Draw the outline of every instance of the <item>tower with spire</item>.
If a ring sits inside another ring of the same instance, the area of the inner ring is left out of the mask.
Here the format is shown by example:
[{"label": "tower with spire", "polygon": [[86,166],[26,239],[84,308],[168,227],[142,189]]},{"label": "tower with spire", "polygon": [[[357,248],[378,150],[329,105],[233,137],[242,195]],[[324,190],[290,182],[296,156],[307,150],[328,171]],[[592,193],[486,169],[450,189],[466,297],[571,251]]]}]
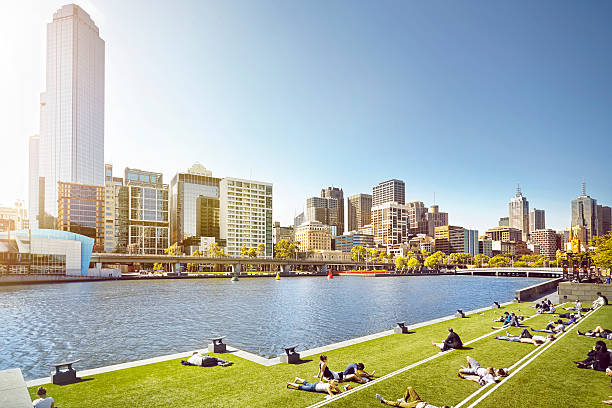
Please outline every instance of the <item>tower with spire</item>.
[{"label": "tower with spire", "polygon": [[529,203],[526,197],[523,196],[521,191],[520,184],[517,184],[516,195],[509,201],[509,227],[519,229],[522,233],[522,240],[527,242],[529,231]]},{"label": "tower with spire", "polygon": [[586,244],[592,241],[593,238],[599,235],[598,226],[598,221],[597,200],[587,195],[586,190],[586,184],[583,180],[581,184],[581,195],[577,198],[571,201],[571,215],[572,213],[571,224],[572,227],[580,226],[586,229]]}]

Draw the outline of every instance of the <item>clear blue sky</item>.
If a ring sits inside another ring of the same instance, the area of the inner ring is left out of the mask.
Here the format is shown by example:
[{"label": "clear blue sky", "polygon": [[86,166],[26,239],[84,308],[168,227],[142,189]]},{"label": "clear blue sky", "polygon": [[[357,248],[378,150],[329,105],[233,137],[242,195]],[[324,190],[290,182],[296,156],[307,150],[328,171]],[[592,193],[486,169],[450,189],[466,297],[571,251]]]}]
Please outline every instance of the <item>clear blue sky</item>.
[{"label": "clear blue sky", "polygon": [[[406,181],[406,198],[432,204],[434,191],[442,211],[448,211],[451,224],[485,230],[507,214],[507,204],[519,182],[532,207],[545,209],[549,228],[566,228],[570,219],[570,200],[578,195],[583,177],[589,194],[605,204],[612,205],[610,162],[612,127],[612,1],[523,1],[503,2],[481,1],[151,1],[89,0],[78,3],[93,16],[107,45],[106,160],[121,171],[126,166],[163,171],[168,183],[173,174],[198,160],[215,174],[274,182],[274,219],[288,224],[307,198],[329,185],[343,187],[346,196],[362,192],[371,193],[371,187],[382,180],[398,178]],[[2,84],[15,84],[17,103],[5,96],[5,125],[0,124],[2,141],[16,140],[15,154],[0,163],[0,173],[5,180],[0,202],[26,196],[27,136],[38,131],[38,93],[44,90],[44,26],[63,2],[30,0],[14,3],[14,42],[0,35],[3,46],[13,47],[14,70],[3,74]]]}]

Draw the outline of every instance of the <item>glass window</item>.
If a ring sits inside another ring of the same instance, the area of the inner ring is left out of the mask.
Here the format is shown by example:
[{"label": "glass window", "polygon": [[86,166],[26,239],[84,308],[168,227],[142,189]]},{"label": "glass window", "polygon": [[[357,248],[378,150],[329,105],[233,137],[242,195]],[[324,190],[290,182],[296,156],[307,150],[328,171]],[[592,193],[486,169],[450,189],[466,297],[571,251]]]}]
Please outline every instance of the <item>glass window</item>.
[{"label": "glass window", "polygon": [[127,176],[128,180],[130,180],[137,181],[138,179],[138,175],[135,173],[131,173],[130,171]]}]

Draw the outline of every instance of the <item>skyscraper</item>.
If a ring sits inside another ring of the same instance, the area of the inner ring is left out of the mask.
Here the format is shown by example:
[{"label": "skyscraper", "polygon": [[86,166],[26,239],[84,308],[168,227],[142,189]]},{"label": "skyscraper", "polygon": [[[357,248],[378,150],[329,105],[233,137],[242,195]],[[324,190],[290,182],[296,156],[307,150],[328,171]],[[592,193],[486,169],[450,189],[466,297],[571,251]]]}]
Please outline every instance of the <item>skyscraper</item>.
[{"label": "skyscraper", "polygon": [[[58,181],[85,185],[104,186],[104,93],[105,71],[105,43],[100,37],[98,28],[87,13],[78,6],[71,4],[64,6],[54,13],[52,22],[47,24],[46,89],[40,96],[40,136],[38,169],[39,179],[39,193],[44,195],[38,199],[44,206],[38,210],[45,218],[54,219],[58,213]],[[29,191],[34,191],[35,187],[31,185]],[[29,183],[35,183],[32,176]]]},{"label": "skyscraper", "polygon": [[344,232],[344,202],[343,191],[341,188],[333,187],[329,187],[321,190],[321,198],[332,198],[336,199],[338,203],[337,212],[337,222],[336,235],[342,235]]},{"label": "skyscraper", "polygon": [[580,226],[586,228],[586,240],[583,245],[587,246],[594,237],[598,235],[597,200],[592,198],[586,194],[585,184],[583,182],[581,195],[576,199],[571,201],[571,209],[572,213],[571,226]]},{"label": "skyscraper", "polygon": [[612,231],[612,210],[610,206],[597,205],[598,230],[598,236],[604,235],[611,231]]},{"label": "skyscraper", "polygon": [[380,183],[376,186],[373,187],[372,202],[372,206],[378,206],[385,203],[394,202],[403,205],[405,204],[405,184],[402,180],[392,179]]},{"label": "skyscraper", "polygon": [[39,161],[39,148],[40,138],[37,134],[29,137],[29,151],[28,196],[28,204],[29,222],[30,228],[37,229],[38,227],[38,207],[39,195],[38,193],[39,185],[38,181],[39,177],[38,165]]},{"label": "skyscraper", "polygon": [[539,210],[534,208],[530,211],[529,216],[529,232],[531,233],[537,230],[545,229],[545,210]]},{"label": "skyscraper", "polygon": [[514,197],[509,201],[509,227],[521,230],[522,234],[522,240],[526,242],[529,232],[529,201],[523,196],[519,185],[517,187],[517,191]]},{"label": "skyscraper", "polygon": [[371,218],[372,196],[368,194],[358,194],[348,197],[347,202],[348,226],[347,231],[357,231],[362,228],[362,227],[371,223]]},{"label": "skyscraper", "polygon": [[330,227],[330,231],[333,236],[339,235],[338,232],[340,227],[339,201],[335,198],[311,197],[307,199],[306,204],[305,216],[307,221],[317,221]]}]

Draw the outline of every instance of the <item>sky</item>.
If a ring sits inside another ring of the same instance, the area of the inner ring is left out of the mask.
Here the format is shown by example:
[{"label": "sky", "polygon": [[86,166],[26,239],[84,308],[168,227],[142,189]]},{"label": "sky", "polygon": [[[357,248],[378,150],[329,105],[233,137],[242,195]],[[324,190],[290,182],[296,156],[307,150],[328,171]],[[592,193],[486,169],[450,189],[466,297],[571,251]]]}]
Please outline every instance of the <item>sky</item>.
[{"label": "sky", "polygon": [[[449,223],[483,231],[508,214],[508,202],[519,184],[531,207],[546,210],[547,227],[564,230],[570,222],[570,201],[579,195],[581,181],[587,182],[587,193],[602,204],[612,205],[611,151],[612,147],[612,24],[612,1],[537,1],[280,1],[153,1],[89,0],[76,2],[92,16],[106,45],[105,158],[121,176],[124,166],[162,172],[168,184],[173,175],[199,161],[217,176],[260,180],[274,183],[274,219],[288,225],[310,197],[329,185],[343,188],[345,196],[369,192],[379,182],[393,178],[406,181],[406,200],[438,205],[449,214]],[[0,30],[0,138],[2,146],[0,204],[11,204],[17,199],[27,200],[27,138],[39,131],[39,94],[45,90],[45,29],[53,14],[64,2],[41,0],[24,0],[3,3],[4,18]]]}]

